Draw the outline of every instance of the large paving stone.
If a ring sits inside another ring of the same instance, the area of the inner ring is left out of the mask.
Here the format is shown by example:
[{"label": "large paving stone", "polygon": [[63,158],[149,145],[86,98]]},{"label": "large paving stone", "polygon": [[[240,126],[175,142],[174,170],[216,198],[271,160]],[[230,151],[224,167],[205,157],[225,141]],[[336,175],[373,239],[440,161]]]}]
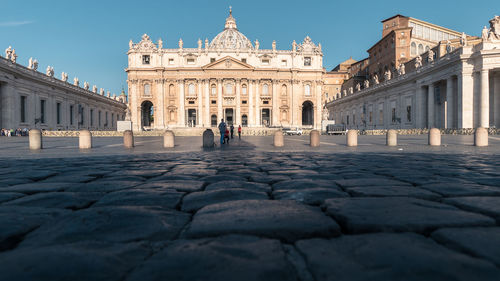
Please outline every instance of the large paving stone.
[{"label": "large paving stone", "polygon": [[88,193],[62,192],[50,192],[46,193],[39,193],[32,195],[26,196],[22,198],[5,203],[3,204],[6,205],[31,206],[34,207],[57,208],[73,209],[73,210],[85,208],[98,200],[103,196],[103,193],[90,192]]},{"label": "large paving stone", "polygon": [[378,232],[393,231],[398,232],[405,231],[425,233],[440,227],[465,226],[486,226],[494,224],[494,220],[485,216],[473,213],[466,212],[449,205],[419,199],[413,198],[397,197],[386,197],[382,198],[347,198],[329,199],[325,201],[325,206],[328,214],[335,218],[346,232],[351,233]]},{"label": "large paving stone", "polygon": [[139,176],[145,178],[152,178],[160,176],[166,173],[169,170],[161,170],[141,169],[137,169],[135,170],[122,170],[111,173],[106,176],[108,176],[112,177],[123,176]]},{"label": "large paving stone", "polygon": [[141,184],[141,182],[135,181],[118,180],[114,181],[102,180],[99,180],[88,183],[80,184],[75,184],[71,185],[71,187],[67,189],[67,191],[74,192],[111,192],[131,188]]},{"label": "large paving stone", "polygon": [[331,188],[307,188],[309,189],[282,190],[274,191],[272,194],[273,198],[279,200],[294,200],[298,202],[310,205],[321,205],[326,199],[330,198],[349,197],[349,194],[339,190]]},{"label": "large paving stone", "polygon": [[176,190],[182,192],[191,192],[200,191],[204,185],[204,181],[186,180],[166,180],[164,181],[154,181],[139,185],[134,187],[134,189],[169,189]]},{"label": "large paving stone", "polygon": [[396,180],[383,178],[350,178],[352,179],[337,180],[334,182],[344,188],[352,187],[375,186],[412,186],[411,184],[404,182]]},{"label": "large paving stone", "polygon": [[180,175],[199,176],[197,177],[211,176],[216,174],[217,170],[213,169],[201,168],[193,168],[187,167],[177,168],[177,167],[172,170],[166,173],[164,176]]},{"label": "large paving stone", "polygon": [[156,208],[138,207],[125,207],[117,206],[115,207],[101,207],[91,208],[74,212],[56,220],[43,225],[39,228],[28,235],[21,245],[26,247],[33,246],[71,243],[81,241],[90,241],[127,242],[143,240],[150,240],[154,241],[174,239],[179,232],[189,220],[190,215],[173,210]]},{"label": "large paving stone", "polygon": [[288,176],[282,175],[253,175],[251,176],[250,177],[251,181],[260,183],[264,183],[271,184],[282,181],[286,181],[292,179]]},{"label": "large paving stone", "polygon": [[96,179],[96,177],[87,175],[75,175],[71,172],[66,174],[60,174],[43,180],[40,182],[57,182],[76,183],[84,183],[92,181]]},{"label": "large paving stone", "polygon": [[28,194],[32,194],[44,192],[54,192],[63,191],[71,188],[72,187],[76,188],[81,186],[81,184],[75,183],[44,183],[40,182],[38,183],[30,183],[10,186],[8,187],[0,188],[0,192],[14,192]]},{"label": "large paving stone", "polygon": [[465,196],[500,196],[500,188],[496,187],[468,183],[458,182],[442,182],[440,183],[428,184],[420,186],[419,187],[441,194],[446,197]]},{"label": "large paving stone", "polygon": [[246,181],[248,180],[244,177],[233,175],[215,175],[211,176],[207,176],[200,179],[201,180],[205,181],[207,183],[214,183],[222,181]]},{"label": "large paving stone", "polygon": [[289,241],[312,237],[332,237],[340,234],[340,229],[336,222],[322,213],[319,208],[307,206],[293,201],[286,200],[282,201],[268,200],[240,200],[211,205],[205,207],[198,211],[195,215],[192,222],[184,234],[185,237],[196,238],[211,236],[216,236],[226,234],[249,234],[267,237],[283,239]]},{"label": "large paving stone", "polygon": [[5,280],[28,281],[33,280],[42,281],[89,280],[116,281],[123,280],[127,272],[149,255],[150,251],[146,245],[137,243],[121,244],[114,244],[99,242],[82,242],[78,243],[65,245],[56,245],[32,248],[22,248],[0,254],[0,264],[2,264],[2,269],[0,273],[0,279]]},{"label": "large paving stone", "polygon": [[13,248],[21,241],[26,234],[38,227],[42,224],[48,222],[54,218],[60,217],[69,211],[57,209],[29,207],[9,206],[0,206],[0,251]]},{"label": "large paving stone", "polygon": [[201,208],[205,206],[213,204],[226,202],[231,201],[241,200],[262,199],[262,200],[269,199],[266,193],[237,188],[232,189],[195,192],[191,193],[185,196],[182,201],[182,211],[191,212],[196,211]]},{"label": "large paving stone", "polygon": [[213,281],[218,280],[260,281],[271,280],[298,280],[293,267],[287,261],[282,247],[279,241],[248,236],[231,235],[212,239],[186,240],[178,240],[169,245],[157,254],[150,258],[132,272],[126,280],[131,281],[154,280],[174,280],[178,281],[199,280]]},{"label": "large paving stone", "polygon": [[267,184],[261,183],[250,182],[242,181],[221,181],[219,182],[212,183],[206,186],[205,191],[219,190],[224,189],[231,189],[236,188],[269,193],[271,192],[271,186]]},{"label": "large paving stone", "polygon": [[499,266],[500,266],[500,227],[477,227],[473,228],[446,228],[440,229],[432,233],[432,237],[440,243],[445,245],[450,248],[457,249],[478,257],[485,258]]},{"label": "large paving stone", "polygon": [[360,187],[352,187],[346,188],[348,193],[356,197],[414,197],[424,199],[430,199],[434,200],[442,197],[440,195],[429,191],[417,188],[410,186],[364,186]]},{"label": "large paving stone", "polygon": [[300,175],[317,175],[318,173],[317,171],[306,169],[282,169],[270,171],[267,172],[271,175],[285,175],[289,176]]},{"label": "large paving stone", "polygon": [[470,211],[477,212],[489,215],[490,216],[494,216],[500,223],[500,197],[487,197],[481,196],[483,197],[471,197],[449,198],[444,200],[445,204],[446,203],[452,204],[462,209]]},{"label": "large paving stone", "polygon": [[0,203],[10,201],[24,196],[26,195],[22,193],[12,192],[0,192]]},{"label": "large paving stone", "polygon": [[154,206],[170,208],[174,209],[179,203],[184,193],[178,192],[171,189],[135,189],[131,190],[124,190],[108,193],[92,206]]},{"label": "large paving stone", "polygon": [[309,269],[317,281],[342,280],[369,280],[373,281],[398,280],[412,281],[429,280],[469,281],[474,280],[497,280],[500,275],[500,270],[490,263],[481,259],[473,258],[446,248],[436,243],[431,239],[416,234],[408,233],[393,234],[389,233],[377,233],[379,234],[351,235],[328,240],[320,239],[303,240],[296,242],[296,246],[304,255]]},{"label": "large paving stone", "polygon": [[321,180],[315,179],[317,180],[307,179],[296,179],[292,180],[282,181],[272,185],[274,191],[281,190],[304,190],[314,188],[331,188],[336,190],[341,191],[338,185],[332,181],[326,180]]}]

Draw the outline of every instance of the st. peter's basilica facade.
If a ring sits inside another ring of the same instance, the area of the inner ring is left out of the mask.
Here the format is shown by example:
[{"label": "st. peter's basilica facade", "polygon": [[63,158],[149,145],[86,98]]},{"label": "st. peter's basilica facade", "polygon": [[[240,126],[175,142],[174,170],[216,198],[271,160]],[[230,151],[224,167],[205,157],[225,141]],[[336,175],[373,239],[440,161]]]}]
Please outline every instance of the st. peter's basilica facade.
[{"label": "st. peter's basilica facade", "polygon": [[260,49],[258,40],[253,43],[237,29],[236,22],[230,11],[224,30],[212,40],[198,41],[197,48],[184,48],[182,38],[177,49],[165,49],[160,38],[156,44],[145,34],[137,45],[130,41],[128,55],[128,69],[129,106],[134,130],[192,127],[215,127],[222,118],[230,124],[252,127],[298,127],[321,128],[322,102],[321,96],[323,68],[321,45],[314,44],[307,36],[300,45],[293,41],[291,50],[277,50],[275,41],[270,49]]}]

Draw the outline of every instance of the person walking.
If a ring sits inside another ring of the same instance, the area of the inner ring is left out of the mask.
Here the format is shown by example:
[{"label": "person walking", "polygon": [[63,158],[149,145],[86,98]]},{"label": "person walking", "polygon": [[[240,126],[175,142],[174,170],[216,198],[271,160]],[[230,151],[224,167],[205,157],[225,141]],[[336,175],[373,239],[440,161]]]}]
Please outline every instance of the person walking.
[{"label": "person walking", "polygon": [[230,129],[231,139],[233,139],[234,129],[233,123],[232,125],[231,123]]},{"label": "person walking", "polygon": [[226,122],[225,124],[224,119],[221,119],[221,121],[219,125],[218,124],[218,128],[220,132],[220,144],[222,145],[224,142],[224,138],[227,127]]},{"label": "person walking", "polygon": [[241,125],[239,125],[238,130],[238,134],[240,141],[241,139],[241,132],[242,130]]}]

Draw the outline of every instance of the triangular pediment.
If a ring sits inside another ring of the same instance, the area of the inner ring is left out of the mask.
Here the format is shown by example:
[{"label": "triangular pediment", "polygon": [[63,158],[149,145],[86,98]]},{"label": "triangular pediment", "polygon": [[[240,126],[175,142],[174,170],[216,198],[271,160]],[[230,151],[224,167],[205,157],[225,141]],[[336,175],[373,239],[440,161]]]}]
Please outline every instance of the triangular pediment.
[{"label": "triangular pediment", "polygon": [[202,69],[209,70],[213,69],[216,70],[252,70],[255,68],[254,67],[248,64],[229,56],[220,59],[213,62],[202,67]]}]

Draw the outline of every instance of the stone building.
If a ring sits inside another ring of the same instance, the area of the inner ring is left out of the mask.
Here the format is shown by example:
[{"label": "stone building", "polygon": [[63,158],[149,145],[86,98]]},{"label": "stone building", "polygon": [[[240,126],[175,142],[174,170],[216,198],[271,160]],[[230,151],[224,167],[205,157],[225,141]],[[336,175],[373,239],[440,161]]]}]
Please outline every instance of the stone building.
[{"label": "stone building", "polygon": [[294,40],[290,50],[277,50],[275,40],[271,49],[261,49],[258,40],[253,43],[237,29],[236,21],[231,11],[225,22],[224,30],[210,41],[198,39],[197,48],[185,48],[181,38],[177,48],[164,48],[161,38],[155,45],[146,33],[140,42],[135,44],[131,40],[129,45],[127,70],[129,93],[129,104],[134,130],[192,127],[215,127],[223,117],[229,124],[252,127],[273,126],[290,126],[318,128],[321,126],[323,70],[321,44],[315,45],[308,36],[298,45]]},{"label": "stone building", "polygon": [[465,36],[457,39],[442,41],[435,47],[403,64],[396,73],[388,72],[384,74],[384,81],[365,80],[367,87],[346,95],[339,95],[326,106],[336,122],[346,124],[348,128],[369,129],[408,128],[459,128],[500,127],[500,16],[490,20],[490,28],[483,29],[481,38]]},{"label": "stone building", "polygon": [[0,128],[10,129],[25,128],[35,128],[47,130],[77,130],[83,128],[93,130],[116,130],[116,120],[123,120],[126,107],[124,93],[119,97],[111,97],[109,93],[105,95],[103,89],[99,95],[95,86],[93,91],[89,91],[89,84],[85,81],[83,89],[76,77],[71,84],[67,80],[67,74],[63,72],[61,81],[54,77],[54,69],[49,66],[46,73],[37,72],[38,63],[30,58],[30,64],[27,68],[17,63],[17,56],[10,46],[6,51],[6,56],[0,58]]}]

